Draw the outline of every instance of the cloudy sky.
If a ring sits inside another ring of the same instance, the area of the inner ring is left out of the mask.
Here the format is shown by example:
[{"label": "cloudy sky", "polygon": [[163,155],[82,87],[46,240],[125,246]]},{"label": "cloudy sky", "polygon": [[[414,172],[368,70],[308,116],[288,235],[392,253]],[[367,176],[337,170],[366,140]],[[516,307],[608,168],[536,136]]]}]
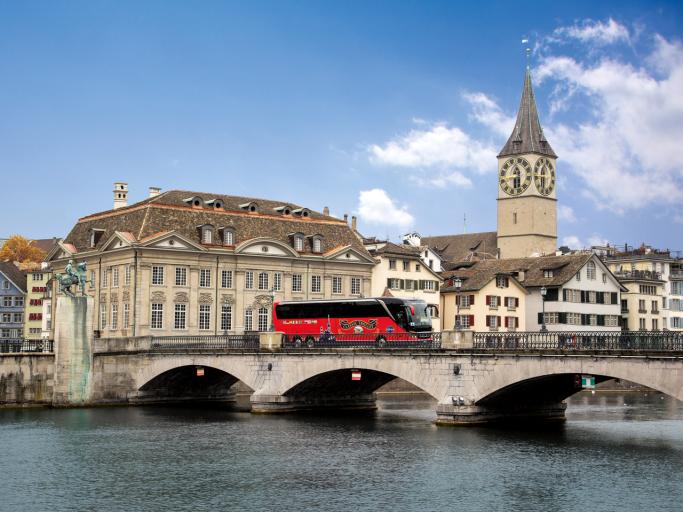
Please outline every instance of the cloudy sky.
[{"label": "cloudy sky", "polygon": [[496,155],[511,131],[521,92],[525,63],[523,38],[529,38],[536,97],[547,137],[558,155],[559,240],[575,247],[607,241],[683,249],[683,89],[683,8],[679,2],[456,2],[138,2],[92,1],[1,3],[0,8],[0,173],[3,185],[4,212],[0,217],[0,237],[18,233],[31,237],[64,236],[78,217],[112,207],[112,182],[128,181],[131,201],[145,198],[149,186],[282,199],[320,210],[327,205],[335,215],[357,215],[362,233],[394,239],[412,229],[426,235],[457,233],[468,231],[496,230]]}]

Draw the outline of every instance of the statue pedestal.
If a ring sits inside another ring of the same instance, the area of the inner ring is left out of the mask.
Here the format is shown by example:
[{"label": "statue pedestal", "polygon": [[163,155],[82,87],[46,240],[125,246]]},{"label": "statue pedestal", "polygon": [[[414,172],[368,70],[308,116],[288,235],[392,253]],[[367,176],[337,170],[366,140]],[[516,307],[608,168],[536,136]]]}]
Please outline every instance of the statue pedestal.
[{"label": "statue pedestal", "polygon": [[67,296],[57,296],[53,317],[55,324],[55,360],[53,404],[57,406],[76,406],[89,404],[90,399],[90,385],[92,366],[92,346],[94,299],[88,296],[71,297]]}]

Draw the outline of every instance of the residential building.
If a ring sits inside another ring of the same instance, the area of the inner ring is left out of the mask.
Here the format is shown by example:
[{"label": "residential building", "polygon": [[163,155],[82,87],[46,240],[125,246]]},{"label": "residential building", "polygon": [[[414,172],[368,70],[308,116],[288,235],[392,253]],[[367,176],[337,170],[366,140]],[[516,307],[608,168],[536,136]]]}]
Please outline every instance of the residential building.
[{"label": "residential building", "polygon": [[[481,332],[490,331],[510,332],[526,330],[526,319],[525,314],[527,291],[513,274],[496,265],[475,265],[471,267],[464,267],[445,273],[446,279],[441,290],[441,302],[442,324],[444,330],[473,330]],[[460,279],[460,287],[456,286],[456,279]]]},{"label": "residential building", "polygon": [[152,188],[148,198],[132,205],[127,205],[127,185],[119,182],[114,189],[115,209],[89,215],[80,219],[68,235],[47,257],[56,272],[70,259],[88,264],[88,293],[94,297],[95,323],[101,335],[108,337],[151,335],[191,335],[266,330],[271,326],[272,301],[370,296],[372,272],[375,261],[345,221],[287,202],[175,190],[164,192]]},{"label": "residential building", "polygon": [[416,232],[412,232],[403,236],[403,244],[420,249],[419,250],[420,258],[425,266],[438,273],[443,271],[442,265],[443,259],[440,254],[428,245],[422,243],[420,234]]},{"label": "residential building", "polygon": [[668,296],[666,299],[665,318],[667,316],[666,323],[663,327],[672,330],[683,330],[683,258],[678,258],[670,264],[668,275],[669,280],[668,287]]},{"label": "residential building", "polygon": [[[442,289],[442,309],[444,329],[455,322],[446,323],[455,302],[450,299],[455,290],[454,280],[459,277],[462,281],[462,294],[481,289],[484,283],[491,283],[493,275],[502,280],[495,284],[505,285],[504,277],[514,278],[508,280],[500,299],[492,300],[496,307],[508,294],[509,289],[518,300],[524,320],[519,320],[520,330],[539,331],[544,324],[549,331],[583,330],[587,331],[620,330],[620,295],[625,289],[599,258],[590,252],[566,255],[464,262],[444,274],[447,282]],[[481,324],[475,313],[474,330],[489,330],[492,322]],[[493,316],[489,310],[482,311],[478,308],[478,315]],[[482,305],[482,298],[474,295],[475,304]],[[486,296],[495,294],[489,289],[479,293]],[[526,293],[522,296],[513,284],[518,285]],[[492,299],[484,299],[483,305],[490,306]]]},{"label": "residential building", "polygon": [[11,340],[22,340],[24,337],[24,318],[26,291],[26,274],[11,262],[0,262],[0,342]]},{"label": "residential building", "polygon": [[49,301],[48,282],[52,275],[51,271],[47,267],[42,269],[31,270],[26,273],[26,295],[24,321],[23,331],[25,339],[40,339],[44,337],[43,330],[44,301]]},{"label": "residential building", "polygon": [[665,303],[664,290],[665,281],[661,277],[660,273],[642,270],[629,271],[617,272],[616,274],[620,281],[627,289],[622,295],[621,303],[622,325],[623,330],[662,330],[666,324],[663,308]]},{"label": "residential building", "polygon": [[384,296],[419,299],[424,300],[429,306],[428,312],[432,317],[432,328],[437,331],[441,328],[439,316],[439,290],[443,281],[440,275],[425,265],[421,257],[421,249],[404,244],[400,245],[385,241],[366,244],[366,248],[377,262],[372,272],[372,281],[371,294],[376,297]]}]

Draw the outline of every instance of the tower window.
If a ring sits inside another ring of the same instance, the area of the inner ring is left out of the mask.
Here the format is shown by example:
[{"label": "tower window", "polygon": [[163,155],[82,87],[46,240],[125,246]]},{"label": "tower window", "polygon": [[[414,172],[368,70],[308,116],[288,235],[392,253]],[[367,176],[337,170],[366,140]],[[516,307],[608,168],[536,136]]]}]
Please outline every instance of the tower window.
[{"label": "tower window", "polygon": [[521,186],[521,174],[520,169],[516,167],[513,172],[513,177],[514,175],[513,182],[513,188],[518,190]]}]

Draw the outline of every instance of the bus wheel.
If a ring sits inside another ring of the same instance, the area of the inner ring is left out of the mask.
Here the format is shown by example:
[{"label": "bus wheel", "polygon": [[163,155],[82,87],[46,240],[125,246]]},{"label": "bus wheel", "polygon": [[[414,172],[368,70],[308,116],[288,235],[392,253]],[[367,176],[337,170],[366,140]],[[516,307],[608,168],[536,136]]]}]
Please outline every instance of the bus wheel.
[{"label": "bus wheel", "polygon": [[298,336],[296,336],[293,340],[294,346],[297,348],[301,348],[302,346],[302,341],[300,337]]},{"label": "bus wheel", "polygon": [[376,339],[376,343],[378,348],[382,348],[386,347],[387,342],[385,337],[381,336],[378,336]]},{"label": "bus wheel", "polygon": [[306,338],[306,344],[308,348],[313,348],[315,343],[314,338],[309,336],[309,337]]}]

